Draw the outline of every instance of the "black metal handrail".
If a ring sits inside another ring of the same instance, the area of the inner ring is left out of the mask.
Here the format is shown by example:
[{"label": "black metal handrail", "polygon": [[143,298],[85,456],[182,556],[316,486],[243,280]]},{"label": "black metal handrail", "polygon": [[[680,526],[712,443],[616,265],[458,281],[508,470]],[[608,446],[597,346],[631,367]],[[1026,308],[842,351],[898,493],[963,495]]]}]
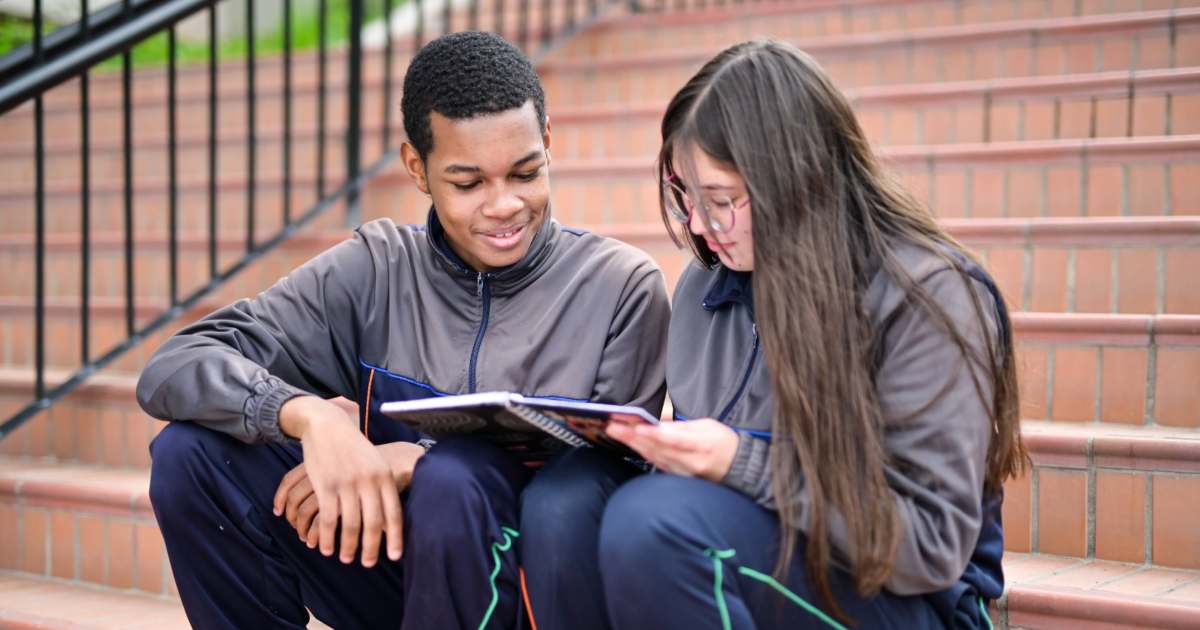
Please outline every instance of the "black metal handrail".
[{"label": "black metal handrail", "polygon": [[[381,0],[385,25],[382,153],[363,166],[363,31],[367,1],[350,0],[345,79],[335,86],[345,98],[344,174],[332,182],[326,164],[329,14],[328,0],[318,0],[317,100],[316,201],[302,212],[293,213],[293,57],[291,0],[283,0],[282,99],[282,228],[265,239],[256,240],[257,126],[257,85],[256,14],[253,0],[245,3],[245,178],[246,182],[245,251],[237,260],[222,267],[218,249],[219,137],[220,69],[217,6],[222,0],[126,0],[91,13],[88,0],[80,0],[80,20],[43,36],[42,1],[34,0],[34,41],[0,58],[0,116],[25,114],[13,111],[32,102],[34,179],[32,207],[34,214],[34,336],[32,400],[0,425],[0,440],[205,298],[242,270],[327,210],[344,202],[349,225],[359,222],[358,198],[363,186],[398,154],[393,138],[393,34],[393,0]],[[78,367],[59,384],[46,383],[46,114],[43,99],[51,89],[78,78],[80,180],[80,298]],[[166,75],[168,280],[169,309],[140,324],[135,316],[136,201],[132,47],[160,33],[167,33]],[[92,217],[91,118],[91,70],[115,55],[120,57],[122,184],[121,215],[123,236],[124,338],[97,357],[91,356]],[[179,256],[178,25],[181,20],[207,12],[207,18],[207,139],[207,282],[183,296],[179,288]],[[540,25],[531,25],[530,0],[515,0],[516,33],[505,32],[505,0],[491,0],[495,29],[534,55],[597,18],[603,7],[621,5],[637,11],[637,4],[628,0],[587,1],[586,18],[578,18],[575,4],[586,0],[542,0]],[[455,10],[452,0],[443,0],[441,32],[480,26],[481,0],[470,0],[464,12]],[[426,32],[425,0],[409,0],[414,8],[414,29],[408,39],[414,51],[437,33]]]}]

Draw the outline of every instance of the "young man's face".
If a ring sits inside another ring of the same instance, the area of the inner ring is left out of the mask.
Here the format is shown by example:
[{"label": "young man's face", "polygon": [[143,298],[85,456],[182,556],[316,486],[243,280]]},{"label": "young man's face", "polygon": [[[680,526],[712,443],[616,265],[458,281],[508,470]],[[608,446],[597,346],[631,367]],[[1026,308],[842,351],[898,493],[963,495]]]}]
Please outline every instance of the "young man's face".
[{"label": "young man's face", "polygon": [[451,248],[474,270],[484,272],[516,263],[525,255],[538,228],[545,219],[549,200],[548,151],[550,140],[549,123],[544,133],[540,130],[534,105],[531,100],[523,106],[495,114],[460,120],[452,120],[436,112],[429,114],[434,147],[423,163],[411,145],[404,145],[403,156],[406,166],[420,189],[431,196]]}]

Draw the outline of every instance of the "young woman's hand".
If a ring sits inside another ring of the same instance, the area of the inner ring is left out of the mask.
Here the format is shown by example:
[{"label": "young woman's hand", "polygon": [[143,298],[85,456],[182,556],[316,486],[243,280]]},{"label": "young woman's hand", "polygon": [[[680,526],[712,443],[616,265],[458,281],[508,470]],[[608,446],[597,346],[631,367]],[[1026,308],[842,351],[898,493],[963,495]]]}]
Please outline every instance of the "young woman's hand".
[{"label": "young woman's hand", "polygon": [[677,422],[665,422],[656,426],[610,423],[606,432],[610,437],[627,445],[661,470],[679,475],[700,477],[717,483],[729,472],[738,444],[738,435],[733,429],[715,419],[697,419]]},{"label": "young woman's hand", "polygon": [[362,540],[362,564],[367,567],[374,566],[378,558],[381,536],[386,532],[388,558],[398,560],[402,550],[402,524],[401,507],[391,468],[381,452],[359,432],[352,419],[333,403],[311,396],[289,399],[280,410],[280,426],[287,435],[300,438],[304,457],[303,471],[291,470],[281,483],[274,498],[275,515],[283,515],[289,494],[305,492],[300,482],[309,484],[317,502],[316,527],[309,530],[307,538],[310,547],[319,545],[322,555],[333,556],[336,530],[340,518],[342,531],[338,547],[340,559],[345,563],[352,562]]}]

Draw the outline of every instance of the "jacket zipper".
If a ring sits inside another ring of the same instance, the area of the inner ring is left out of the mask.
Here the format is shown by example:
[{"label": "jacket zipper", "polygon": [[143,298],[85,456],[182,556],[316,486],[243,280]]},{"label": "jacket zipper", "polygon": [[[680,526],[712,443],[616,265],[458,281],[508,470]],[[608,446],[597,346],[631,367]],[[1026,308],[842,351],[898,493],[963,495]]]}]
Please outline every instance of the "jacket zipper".
[{"label": "jacket zipper", "polygon": [[483,273],[477,273],[477,287],[476,296],[482,299],[482,314],[480,327],[474,344],[470,359],[469,368],[468,391],[473,394],[476,390],[476,365],[483,338],[488,324],[490,312],[490,286],[487,281],[489,277]]},{"label": "jacket zipper", "polygon": [[756,323],[752,324],[753,342],[752,350],[750,358],[737,390],[734,395],[721,412],[717,419],[723,422],[743,395],[756,362],[758,351],[759,353],[759,340]]}]

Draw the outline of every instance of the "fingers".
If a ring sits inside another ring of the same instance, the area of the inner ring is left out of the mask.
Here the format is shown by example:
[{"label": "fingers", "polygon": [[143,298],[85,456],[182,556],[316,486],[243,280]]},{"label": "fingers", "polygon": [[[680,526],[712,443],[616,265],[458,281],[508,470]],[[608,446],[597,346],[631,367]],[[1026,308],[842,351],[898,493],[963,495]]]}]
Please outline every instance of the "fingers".
[{"label": "fingers", "polygon": [[299,507],[311,497],[313,496],[313,489],[309,478],[306,476],[293,486],[287,494],[285,502],[284,514],[287,520],[293,527],[297,527],[297,517]]},{"label": "fingers", "polygon": [[[364,485],[360,494],[362,517],[362,565],[369,568],[376,564],[383,530],[383,519],[381,501],[381,491],[390,485],[390,474],[387,478],[378,477],[373,484]],[[341,558],[345,563],[345,552]]]},{"label": "fingers", "polygon": [[335,536],[337,526],[339,510],[344,505],[339,505],[340,497],[332,492],[317,492],[318,501],[317,532],[317,541],[321,554],[327,556],[332,556],[334,550]]},{"label": "fingers", "polygon": [[661,448],[682,452],[694,452],[703,450],[703,445],[697,438],[693,430],[697,426],[689,427],[681,423],[668,424],[657,427],[646,427],[649,439],[654,442]]},{"label": "fingers", "polygon": [[293,486],[301,480],[307,478],[303,462],[286,473],[282,479],[273,499],[273,511],[276,516],[283,515],[287,496]]},{"label": "fingers", "polygon": [[634,428],[623,424],[610,423],[606,430],[607,435],[631,448],[644,458],[654,464],[655,452],[645,437],[640,435]]},{"label": "fingers", "polygon": [[[296,520],[293,524],[301,540],[307,542],[309,539],[310,527],[315,533],[318,528],[312,528],[313,521],[318,513],[318,503],[315,494],[310,494],[300,505],[297,510]],[[315,537],[313,543],[309,547],[315,546]]]},{"label": "fingers", "polygon": [[[341,510],[341,534],[339,546],[340,552],[340,560],[344,563],[348,564],[352,562],[358,549],[359,536],[362,529],[361,506],[358,494],[351,488],[347,488],[339,497],[339,503]],[[333,533],[331,530],[329,541],[331,546],[327,554],[325,550],[326,539],[324,529],[321,531],[321,545],[322,553],[328,556],[332,554]],[[319,518],[323,522],[324,515],[323,510]]]},{"label": "fingers", "polygon": [[700,458],[705,449],[702,442],[694,435],[691,427],[687,427],[685,423],[672,423],[671,425],[647,426],[626,426],[613,424],[608,427],[608,434],[615,439],[627,445],[659,469],[665,472],[690,475],[695,474]]},{"label": "fingers", "polygon": [[388,558],[394,561],[399,561],[403,552],[403,516],[401,504],[398,493],[389,487],[381,490]]},{"label": "fingers", "polygon": [[319,543],[320,528],[318,523],[318,526],[310,526],[305,541],[307,546],[311,549],[316,549]]}]

